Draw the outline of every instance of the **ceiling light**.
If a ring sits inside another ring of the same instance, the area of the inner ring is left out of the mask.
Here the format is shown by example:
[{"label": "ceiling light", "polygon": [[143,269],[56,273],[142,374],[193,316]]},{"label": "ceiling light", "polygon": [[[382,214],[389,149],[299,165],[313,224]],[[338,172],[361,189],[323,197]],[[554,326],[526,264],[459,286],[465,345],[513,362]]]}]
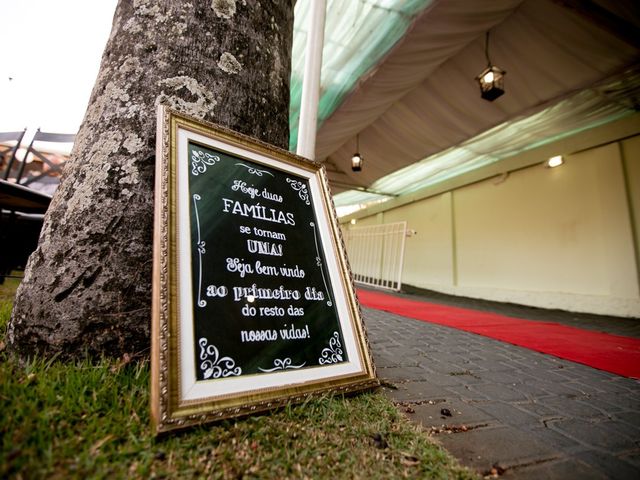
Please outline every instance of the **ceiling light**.
[{"label": "ceiling light", "polygon": [[360,154],[359,151],[359,134],[357,134],[356,137],[356,152],[352,157],[351,161],[351,165],[352,171],[356,172],[362,170],[363,158]]},{"label": "ceiling light", "polygon": [[487,66],[476,78],[480,86],[481,96],[484,100],[492,101],[504,94],[504,76],[506,72],[498,67],[492,65],[489,56],[489,32],[486,32],[485,54],[487,61]]},{"label": "ceiling light", "polygon": [[363,159],[360,155],[359,153],[355,153],[353,157],[352,158],[352,170],[355,171],[361,171],[362,167]]},{"label": "ceiling light", "polygon": [[562,165],[564,162],[563,158],[560,154],[556,156],[552,157],[547,160],[546,165],[547,167],[552,168]]}]

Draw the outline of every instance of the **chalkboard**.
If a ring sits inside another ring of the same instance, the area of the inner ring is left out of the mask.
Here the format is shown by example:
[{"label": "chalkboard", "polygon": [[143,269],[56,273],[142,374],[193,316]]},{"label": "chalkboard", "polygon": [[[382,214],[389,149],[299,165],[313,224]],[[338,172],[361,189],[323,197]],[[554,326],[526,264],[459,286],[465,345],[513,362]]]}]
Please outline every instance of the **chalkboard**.
[{"label": "chalkboard", "polygon": [[161,106],[158,115],[158,131],[152,337],[152,419],[157,432],[264,410],[331,391],[348,392],[373,387],[377,382],[322,165],[214,125],[203,123]]}]

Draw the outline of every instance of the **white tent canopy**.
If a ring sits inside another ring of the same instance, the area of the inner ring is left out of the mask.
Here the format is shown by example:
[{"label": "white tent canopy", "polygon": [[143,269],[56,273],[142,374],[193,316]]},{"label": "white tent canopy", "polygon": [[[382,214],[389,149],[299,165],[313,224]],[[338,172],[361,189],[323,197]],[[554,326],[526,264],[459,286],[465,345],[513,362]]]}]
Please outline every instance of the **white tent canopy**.
[{"label": "white tent canopy", "polygon": [[[634,113],[640,104],[640,7],[632,0],[556,0],[441,0],[405,2],[390,0],[332,1],[328,9],[316,158],[325,162],[334,191],[338,205],[363,203],[380,197],[364,190],[400,195],[466,173],[552,139]],[[482,100],[475,78],[486,65],[485,36],[488,30],[490,62],[506,71],[504,95],[493,102]],[[300,0],[296,8],[297,22],[293,53],[304,38],[303,18],[308,2]],[[351,172],[350,163],[359,133],[359,145],[366,162],[362,172]],[[298,66],[293,64],[292,121],[297,119],[295,87]],[[363,44],[369,49],[360,55]],[[343,8],[334,16],[332,9]]]}]

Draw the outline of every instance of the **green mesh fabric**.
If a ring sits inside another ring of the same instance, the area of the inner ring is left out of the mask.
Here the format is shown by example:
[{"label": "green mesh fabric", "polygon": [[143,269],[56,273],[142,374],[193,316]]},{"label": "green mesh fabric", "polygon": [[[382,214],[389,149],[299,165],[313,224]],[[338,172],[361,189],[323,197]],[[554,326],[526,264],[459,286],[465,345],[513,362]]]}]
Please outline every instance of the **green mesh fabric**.
[{"label": "green mesh fabric", "polygon": [[[356,86],[359,79],[377,65],[383,57],[402,37],[416,16],[434,0],[351,0],[347,2],[340,0],[327,0],[327,7],[321,81],[321,89],[318,110],[318,127],[329,117],[345,98]],[[292,59],[290,118],[290,149],[295,150],[297,141],[307,34],[308,31],[310,0],[300,0],[296,3]]]},{"label": "green mesh fabric", "polygon": [[[557,103],[549,103],[537,110],[525,102],[520,114],[512,114],[512,118],[474,137],[427,157],[376,180],[368,189],[352,190],[335,195],[334,200],[339,212],[372,204],[425,189],[495,163],[511,156],[632,114],[638,109],[635,100],[640,89],[640,73],[635,59],[633,67],[619,75],[605,79],[585,90],[581,90]],[[327,0],[327,13],[318,117],[318,129],[323,124],[363,79],[367,79],[421,13],[434,4],[434,0]],[[309,0],[299,0],[296,6],[292,63],[290,122],[290,146],[293,151],[296,147],[309,10]],[[389,196],[375,194],[374,191],[386,192]],[[557,84],[559,90],[564,84]]]},{"label": "green mesh fabric", "polygon": [[[371,189],[399,195],[405,195],[427,187],[433,186],[450,179],[520,153],[561,139],[585,130],[605,124],[635,113],[633,109],[619,103],[606,101],[598,91],[586,90],[528,117],[506,122],[491,129],[461,144],[438,153],[381,178],[372,184]],[[362,207],[386,197],[355,189],[334,195],[335,206],[339,207],[358,205]]]}]

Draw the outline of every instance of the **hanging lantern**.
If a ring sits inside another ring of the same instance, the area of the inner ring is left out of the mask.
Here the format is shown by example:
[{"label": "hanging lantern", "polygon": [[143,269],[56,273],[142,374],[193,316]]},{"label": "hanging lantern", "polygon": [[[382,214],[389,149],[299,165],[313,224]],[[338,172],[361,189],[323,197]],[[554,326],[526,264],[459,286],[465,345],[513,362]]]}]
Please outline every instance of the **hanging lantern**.
[{"label": "hanging lantern", "polygon": [[487,61],[487,66],[476,78],[480,86],[481,96],[484,100],[492,101],[504,94],[504,76],[507,72],[497,67],[492,65],[489,56],[489,31],[486,34],[485,54]]},{"label": "hanging lantern", "polygon": [[351,163],[352,171],[361,171],[362,167],[363,159],[360,155],[359,153],[355,153],[352,158]]},{"label": "hanging lantern", "polygon": [[481,97],[486,100],[492,101],[504,94],[504,88],[503,84],[504,76],[506,72],[497,67],[489,65],[486,69],[475,78],[479,82],[481,93]]},{"label": "hanging lantern", "polygon": [[352,171],[356,172],[362,170],[363,158],[360,154],[359,151],[359,134],[357,134],[356,139],[356,152],[352,157],[351,161],[351,165]]}]

